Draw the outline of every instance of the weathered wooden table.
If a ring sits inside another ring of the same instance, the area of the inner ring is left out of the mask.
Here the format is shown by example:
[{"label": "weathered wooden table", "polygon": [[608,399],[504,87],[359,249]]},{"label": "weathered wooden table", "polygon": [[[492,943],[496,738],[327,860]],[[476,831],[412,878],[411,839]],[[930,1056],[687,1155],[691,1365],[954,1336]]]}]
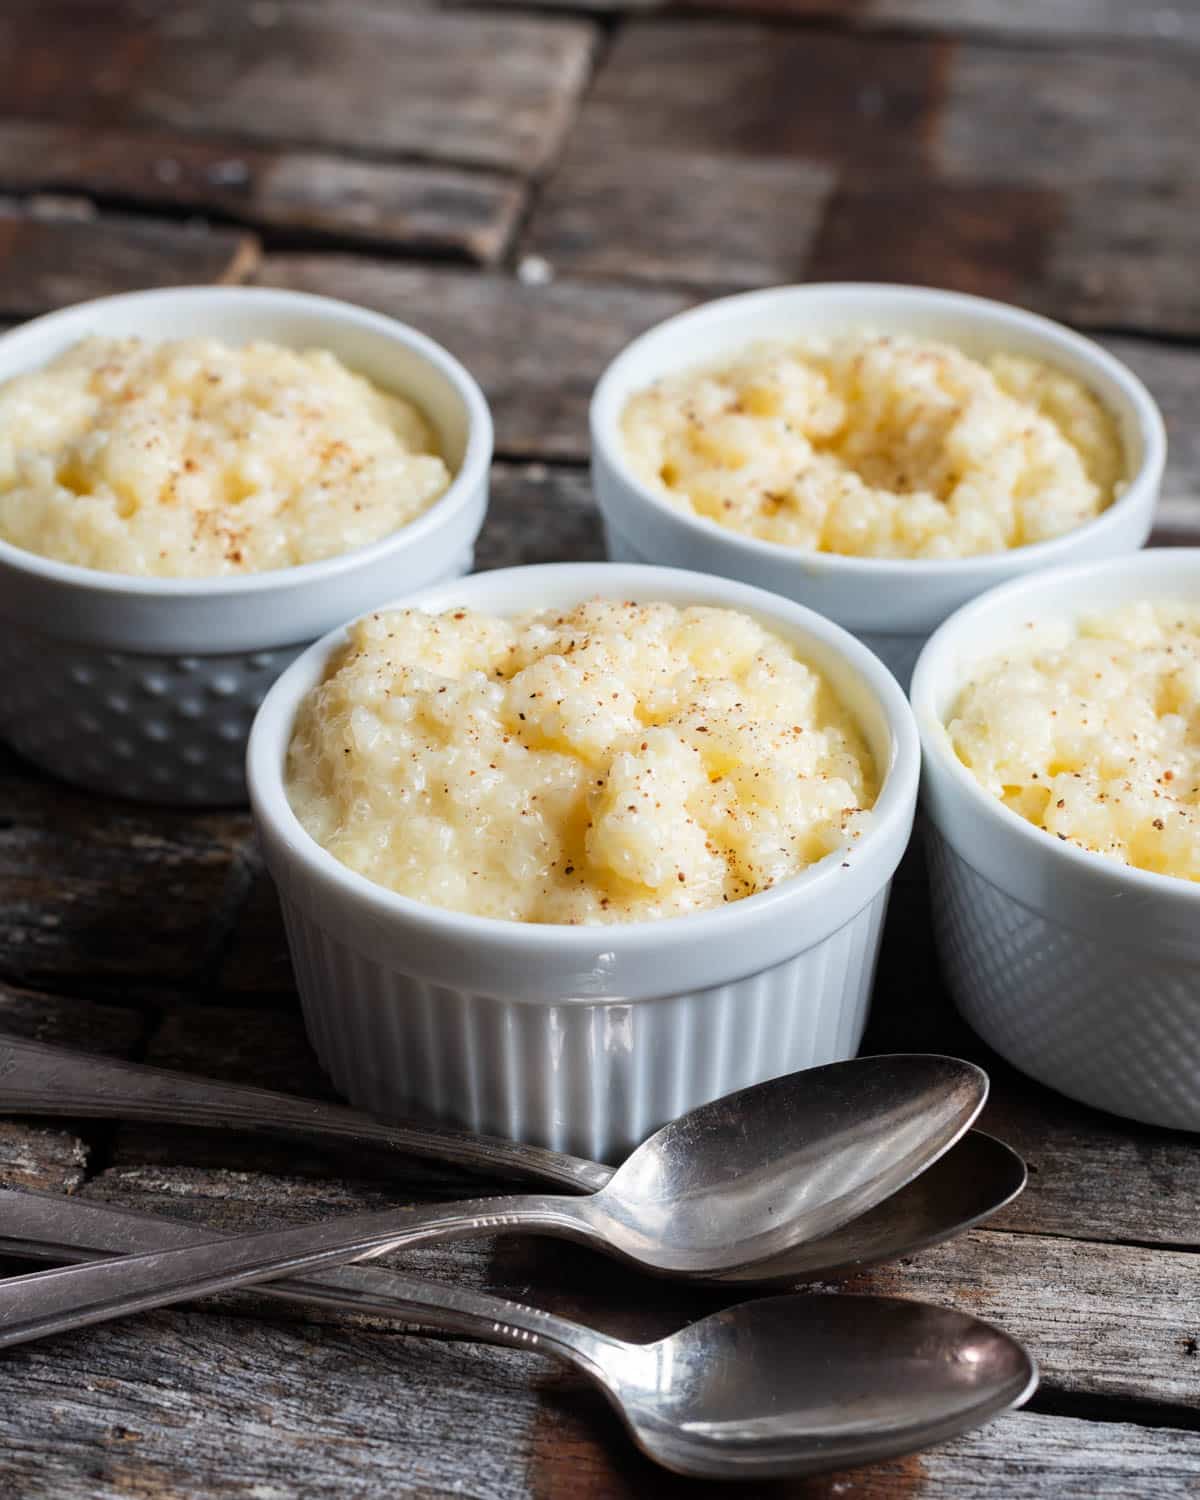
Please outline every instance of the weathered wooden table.
[{"label": "weathered wooden table", "polygon": [[[499,427],[493,510],[481,543],[480,566],[601,555],[586,478],[585,398],[602,365],[635,331],[713,291],[793,279],[876,277],[949,285],[1022,302],[1092,330],[1144,375],[1167,412],[1173,446],[1158,541],[1200,540],[1200,187],[1200,2],[1084,0],[700,0],[658,10],[652,0],[579,0],[578,13],[363,0],[4,0],[0,28],[0,316],[10,322],[78,298],[152,284],[227,279],[308,288],[363,302],[420,325],[463,357],[487,387]],[[25,1348],[0,1359],[0,1497],[356,1496],[614,1497],[687,1490],[636,1457],[598,1395],[538,1356],[489,1350],[325,1315],[305,1316],[245,1299],[154,1315]],[[904,1264],[863,1275],[855,1288],[929,1297],[997,1319],[1036,1351],[1044,1382],[1031,1408],[914,1459],[787,1489],[803,1496],[1169,1497],[1200,1493],[1200,1152],[1195,1139],[1129,1125],[1077,1107],[1015,1076],[967,1033],[944,1002],[930,950],[921,870],[903,871],[890,918],[869,1046],[962,1051],[991,1067],[995,1093],[983,1123],[1029,1157],[1029,1192],[988,1227]],[[189,814],[110,804],[48,782],[10,756],[0,759],[0,1028],[304,1093],[328,1090],[302,1035],[277,913],[245,812]],[[0,1171],[4,1180],[231,1226],[264,1225],[464,1187],[450,1177],[414,1170],[397,1181],[386,1164],[196,1131],[0,1121]],[[704,1296],[667,1291],[558,1243],[508,1240],[413,1255],[430,1276],[483,1285],[647,1337],[712,1305]]]}]

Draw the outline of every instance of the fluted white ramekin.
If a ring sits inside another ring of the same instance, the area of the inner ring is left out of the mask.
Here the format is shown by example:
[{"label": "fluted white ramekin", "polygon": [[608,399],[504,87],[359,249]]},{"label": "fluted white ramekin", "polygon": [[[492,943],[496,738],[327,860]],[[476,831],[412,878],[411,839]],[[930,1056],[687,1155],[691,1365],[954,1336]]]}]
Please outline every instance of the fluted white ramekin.
[{"label": "fluted white ramekin", "polygon": [[594,596],[727,606],[751,613],[802,648],[806,658],[825,673],[860,724],[884,779],[869,829],[850,852],[835,854],[771,890],[707,913],[609,926],[538,925],[482,918],[425,905],[380,887],[345,867],[304,832],[286,800],[283,766],[297,708],[346,636],[334,631],[293,663],[267,695],[249,738],[247,780],[264,853],[279,890],[309,1036],[338,1088],[359,1106],[383,1115],[424,1113],[471,1128],[602,1159],[617,1159],[669,1117],[752,1082],[854,1055],[863,1031],[891,876],[910,836],[920,754],[910,710],[894,679],[870,653],[836,626],[797,605],[740,584],[674,570],[605,564],[559,564],[481,574],[400,602],[435,610],[463,605],[501,614],[565,607]]},{"label": "fluted white ramekin", "polygon": [[984,789],[956,755],[943,723],[975,662],[1001,651],[1029,623],[1138,601],[1200,598],[1200,549],[1153,549],[1128,557],[1042,573],[999,588],[956,613],[935,633],[917,661],[911,695],[924,751],[923,801],[926,812],[935,930],[948,981],[963,1016],[993,1048],[1023,1071],[1077,1100],[1152,1124],[1200,1131],[1200,884],[1137,869],[1053,838],[1009,809]]},{"label": "fluted white ramekin", "polygon": [[418,519],[373,544],[319,562],[239,577],[200,580],[132,577],[56,562],[0,541],[0,737],[47,771],[102,792],[155,801],[220,805],[244,800],[244,750],[252,715],[273,678],[304,646],[335,624],[385,598],[467,572],[486,509],[492,434],[491,416],[477,384],[456,360],[426,336],[385,316],[332,299],[266,288],[190,287],[108,297],[42,317],[0,337],[0,382],[45,364],[85,336],[138,336],[153,340],[205,335],[236,343],[257,339],[329,350],[354,370],[412,400],[431,420],[455,477],[444,495]]},{"label": "fluted white ramekin", "polygon": [[[1135,551],[1148,536],[1166,459],[1162,415],[1140,379],[1098,345],[1047,319],[1006,304],[931,288],[849,283],[783,286],[722,298],[675,316],[636,338],[609,366],[596,387],[591,406],[592,480],[605,525],[610,558],[650,562],[719,574],[774,591],[809,606],[845,627],[873,648],[906,687],[918,652],[933,629],[954,610],[980,593],[1011,578],[1055,565]],[[1123,494],[1101,516],[1058,538],[985,556],[942,560],[875,559],[805,551],[739,533],[674,505],[644,483],[627,460],[619,419],[629,398],[659,378],[730,356],[752,342],[860,330],[942,339],[977,357],[1001,351],[1037,358],[1082,380],[1117,418],[1127,455],[1129,484]]]}]

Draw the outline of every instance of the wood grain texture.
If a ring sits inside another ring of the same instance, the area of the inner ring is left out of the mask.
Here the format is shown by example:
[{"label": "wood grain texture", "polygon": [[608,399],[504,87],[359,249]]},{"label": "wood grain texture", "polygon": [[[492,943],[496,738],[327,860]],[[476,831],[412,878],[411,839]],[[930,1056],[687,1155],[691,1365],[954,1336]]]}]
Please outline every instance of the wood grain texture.
[{"label": "wood grain texture", "polygon": [[[1129,4],[1126,0],[573,0],[572,9],[640,16],[658,13],[672,15],[728,13],[738,16],[759,16],[787,22],[826,22],[859,29],[1043,41],[1051,45],[1083,41],[1148,43],[1167,46],[1200,45],[1200,7],[1195,0],[1180,0],[1164,5]],[[453,0],[458,3],[501,8],[561,7],[561,0]]]},{"label": "wood grain texture", "polygon": [[[128,1056],[140,1041],[145,1025],[142,1014],[133,1008],[0,984],[0,1032],[117,1056]],[[0,1116],[0,1180],[4,1185],[58,1192],[74,1191],[82,1185],[89,1165],[91,1130],[51,1120],[26,1121]],[[0,1465],[0,1495],[3,1491],[3,1473]]]},{"label": "wood grain texture", "polygon": [[68,192],[139,208],[214,212],[258,228],[403,249],[414,253],[451,254],[482,263],[493,263],[504,252],[523,202],[524,189],[516,180],[491,173],[420,164],[361,160],[326,152],[263,148],[186,136],[0,119],[0,191]]},{"label": "wood grain texture", "polygon": [[[1200,44],[1200,9],[1193,0],[1165,5],[1131,5],[1122,0],[671,0],[671,9],[762,14],[785,20],[828,21],[859,28],[1003,38],[1075,44],[1081,41],[1158,43],[1166,46]],[[631,10],[654,8],[632,0]]]},{"label": "wood grain texture", "polygon": [[644,280],[717,288],[733,288],[803,279],[837,178],[833,169],[817,161],[746,158],[733,171],[721,155],[646,147],[636,152],[637,170],[632,170],[633,150],[613,152],[592,143],[585,123],[578,144],[569,148],[538,202],[524,242],[526,250],[573,274]]},{"label": "wood grain texture", "polygon": [[[928,161],[937,171],[956,177],[999,181],[1091,184],[1138,183],[1177,188],[1192,181],[1199,122],[1191,105],[1200,76],[1200,52],[1179,46],[1160,49],[1071,47],[1051,49],[958,44],[946,70],[936,125],[928,137]],[[1112,129],[1114,107],[1120,110],[1120,129]]]},{"label": "wood grain texture", "polygon": [[587,75],[593,42],[592,25],[581,20],[453,13],[417,5],[322,5],[319,0],[291,0],[285,5],[88,5],[68,0],[32,5],[21,1],[0,19],[0,94],[10,115],[91,126],[148,127],[258,142],[360,150],[375,156],[402,155],[489,167],[536,170],[556,148]]},{"label": "wood grain texture", "polygon": [[861,37],[832,32],[705,20],[680,23],[657,20],[632,20],[621,28],[584,104],[571,142],[598,152],[624,150],[634,154],[649,150],[748,159],[854,165],[856,170],[913,168],[925,160],[930,132],[935,131],[956,54],[950,44],[934,40]]},{"label": "wood grain texture", "polygon": [[186,982],[204,974],[224,937],[228,902],[240,899],[245,883],[239,853],[250,837],[248,814],[163,812],[125,803],[107,802],[42,778],[5,751],[0,752],[0,943],[0,978],[21,982],[56,980],[63,985],[82,979],[93,981]]},{"label": "wood grain texture", "polygon": [[340,296],[412,322],[457,354],[484,386],[496,424],[497,450],[502,456],[581,459],[587,455],[586,409],[593,385],[607,363],[637,333],[690,304],[688,294],[570,280],[539,283],[496,273],[476,274],[333,255],[267,255],[256,273],[257,282]]},{"label": "wood grain texture", "polygon": [[[1046,1390],[1072,1395],[1149,1401],[1186,1409],[1200,1403],[1200,1309],[1187,1293],[1200,1269],[1200,1254],[1007,1233],[986,1227],[891,1266],[873,1269],[832,1290],[910,1297],[950,1305],[1001,1324],[1035,1350]],[[549,1240],[504,1238],[422,1247],[393,1260],[450,1283],[467,1282],[571,1316],[623,1337],[648,1339],[739,1298],[665,1283],[651,1302],[644,1295],[645,1282],[637,1273],[577,1247]],[[306,1176],[132,1163],[124,1159],[86,1187],[86,1195],[153,1212],[165,1211],[201,1222],[209,1215],[223,1228],[250,1229],[419,1199],[430,1194],[425,1181],[407,1191],[403,1177],[310,1179]]]},{"label": "wood grain texture", "polygon": [[[0,1118],[0,1180],[5,1186],[43,1191],[72,1192],[81,1186],[85,1178],[89,1153],[84,1138],[69,1129],[58,1126]],[[0,1462],[0,1493],[3,1493],[3,1466]]]},{"label": "wood grain texture", "polygon": [[143,1012],[138,1008],[0,983],[0,1033],[120,1057],[129,1056],[141,1040],[145,1025]]},{"label": "wood grain texture", "polygon": [[[171,1311],[13,1351],[0,1368],[0,1433],[6,1476],[26,1500],[127,1500],[128,1495],[190,1497],[376,1497],[382,1494],[461,1495],[486,1500],[550,1500],[583,1493],[591,1500],[700,1493],[696,1487],[662,1474],[636,1455],[600,1396],[538,1355],[295,1322],[262,1324],[250,1339],[243,1318]],[[920,1496],[1070,1496],[1187,1495],[1200,1470],[1193,1434],[1019,1413],[910,1461],[803,1484],[739,1487],[746,1497]]]},{"label": "wood grain texture", "polygon": [[0,317],[18,320],[93,297],[144,288],[198,283],[240,281],[250,272],[258,256],[255,238],[239,230],[194,224],[149,221],[114,215],[101,216],[59,205],[0,200]]},{"label": "wood grain texture", "polygon": [[[868,38],[739,24],[634,21],[624,27],[583,109],[563,160],[536,203],[523,244],[561,272],[729,290],[772,281],[873,279],[937,285],[1012,300],[1084,326],[1193,334],[1200,328],[1200,300],[1195,291],[1197,198],[1190,166],[1200,145],[1200,124],[1187,103],[1200,83],[1200,52],[1073,49],[1057,52],[887,37]],[[1129,118],[1114,144],[1105,100],[1121,98]]]},{"label": "wood grain texture", "polygon": [[1173,532],[1190,531],[1200,536],[1200,426],[1195,419],[1200,399],[1200,349],[1182,344],[1159,343],[1141,338],[1100,336],[1098,341],[1118,358],[1126,362],[1147,386],[1162,411],[1168,435],[1167,464],[1163,487],[1164,502],[1160,508],[1165,529]]}]

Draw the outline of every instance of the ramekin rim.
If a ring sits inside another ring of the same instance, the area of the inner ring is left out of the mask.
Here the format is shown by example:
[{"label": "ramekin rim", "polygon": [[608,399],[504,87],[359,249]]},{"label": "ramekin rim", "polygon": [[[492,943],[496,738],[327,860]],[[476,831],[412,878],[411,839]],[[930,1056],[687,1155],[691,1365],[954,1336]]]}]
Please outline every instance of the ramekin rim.
[{"label": "ramekin rim", "polygon": [[[606,367],[595,385],[589,405],[589,428],[594,462],[607,464],[621,483],[664,518],[754,559],[794,564],[799,571],[914,581],[972,575],[985,578],[1002,577],[1027,558],[1032,568],[1051,564],[1055,557],[1123,520],[1127,512],[1145,501],[1144,491],[1159,484],[1166,464],[1166,433],[1162,413],[1147,386],[1132,369],[1092,339],[1048,317],[996,299],[920,285],[873,282],[816,282],[788,284],[742,292],[701,302],[651,326],[625,345]],[[961,558],[871,558],[838,553],[807,551],[736,532],[705,516],[676,507],[648,487],[627,463],[616,425],[615,399],[608,394],[625,364],[643,348],[682,322],[714,315],[716,310],[803,293],[818,295],[832,292],[893,295],[897,302],[937,303],[958,308],[969,314],[986,308],[991,315],[1006,317],[1071,348],[1089,360],[1122,390],[1136,419],[1143,446],[1142,460],[1118,497],[1098,515],[1059,536],[1013,548]]]},{"label": "ramekin rim", "polygon": [[[391,890],[346,867],[304,830],[286,798],[281,767],[273,764],[264,739],[277,715],[292,724],[300,695],[296,688],[317,661],[325,661],[354,620],[335,628],[311,644],[272,685],[255,715],[247,744],[247,785],[255,821],[280,841],[309,876],[335,886],[372,909],[380,917],[422,927],[440,937],[469,936],[502,949],[564,953],[602,946],[632,955],[646,948],[708,939],[714,926],[727,928],[732,939],[737,927],[836,879],[838,870],[852,857],[857,864],[902,821],[911,816],[920,774],[920,742],[909,704],[897,681],[879,659],[842,627],[802,605],[747,584],[677,568],[607,562],[532,564],[473,575],[455,582],[465,584],[521,573],[536,582],[536,576],[608,573],[622,577],[660,575],[694,577],[766,615],[782,613],[836,649],[863,678],[884,714],[893,750],[868,827],[853,849],[841,848],[770,889],[725,906],[677,916],[609,924],[543,924],[480,916],[424,903]],[[444,595],[455,583],[441,582],[364,613],[418,605],[427,597]]]},{"label": "ramekin rim", "polygon": [[333,297],[285,288],[196,284],[177,287],[153,288],[88,299],[26,321],[0,335],[0,352],[22,338],[97,307],[158,301],[249,301],[301,307],[389,335],[438,369],[461,397],[467,413],[467,442],[463,458],[445,491],[420,516],[373,542],[312,562],[229,577],[178,578],[124,574],[64,562],[35,553],[0,538],[0,566],[47,582],[110,596],[177,603],[183,600],[235,600],[324,582],[421,542],[469,505],[480,484],[486,482],[493,454],[494,436],[491,413],[481,388],[464,364],[428,334],[389,315]]},{"label": "ramekin rim", "polygon": [[[931,633],[916,662],[909,695],[922,750],[923,776],[943,775],[971,807],[1011,838],[1022,842],[1034,855],[1048,861],[1062,861],[1080,876],[1182,903],[1200,904],[1200,883],[1130,865],[1049,835],[991,795],[955,754],[944,720],[933,708],[931,677],[939,665],[938,654],[948,651],[957,631],[976,617],[1018,595],[1052,591],[1056,586],[1115,571],[1153,574],[1173,561],[1192,560],[1200,578],[1200,547],[1147,548],[1121,557],[1093,559],[1013,579],[975,598],[959,608]],[[1069,606],[1058,613],[1067,617],[1080,611]]]}]

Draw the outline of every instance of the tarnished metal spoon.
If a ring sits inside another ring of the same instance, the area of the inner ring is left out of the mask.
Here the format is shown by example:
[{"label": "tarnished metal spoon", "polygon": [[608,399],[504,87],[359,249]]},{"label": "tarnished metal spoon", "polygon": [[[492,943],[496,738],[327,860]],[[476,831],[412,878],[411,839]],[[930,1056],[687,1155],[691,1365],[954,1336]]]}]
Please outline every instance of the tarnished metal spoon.
[{"label": "tarnished metal spoon", "polygon": [[[712,1279],[713,1287],[827,1280],[854,1274],[874,1264],[906,1257],[967,1230],[991,1216],[1023,1191],[1027,1175],[1024,1161],[1007,1146],[982,1132],[970,1131],[925,1172],[876,1207],[829,1234],[795,1247],[776,1260]],[[214,1229],[76,1197],[0,1188],[0,1254],[61,1264],[194,1244],[221,1236]],[[335,1294],[347,1279],[356,1295],[387,1273],[378,1268],[336,1267],[319,1274],[320,1284]],[[300,1293],[288,1281],[258,1286],[259,1294],[311,1301],[312,1278]]]},{"label": "tarnished metal spoon", "polygon": [[601,1190],[581,1198],[530,1195],[398,1208],[178,1249],[15,1277],[0,1283],[0,1347],[149,1308],[290,1275],[299,1275],[427,1241],[526,1230],[578,1240],[656,1273],[693,1278],[753,1265],[834,1230],[878,1204],[942,1154],[963,1133],[987,1096],[987,1076],[967,1062],[934,1056],[902,1055],[855,1060],[760,1084],[689,1112],[659,1130],[633,1152]]},{"label": "tarnished metal spoon", "polygon": [[[978,1425],[1002,1409],[1027,1399],[1036,1384],[1035,1365],[1019,1344],[991,1326],[967,1315],[914,1302],[872,1297],[782,1296],[751,1302],[717,1313],[650,1345],[635,1345],[545,1312],[465,1287],[449,1286],[374,1267],[344,1266],[258,1288],[268,1295],[415,1322],[472,1339],[544,1352],[569,1362],[601,1387],[643,1452],[668,1468],[701,1478],[746,1478],[814,1474],[910,1452]],[[185,1245],[218,1239],[218,1231],[65,1198],[7,1190],[0,1193],[0,1214],[9,1229],[38,1236],[26,1244],[44,1251],[90,1237],[103,1254],[138,1244]]]},{"label": "tarnished metal spoon", "polygon": [[[616,1195],[605,1187],[615,1177],[610,1167],[507,1141],[380,1122],[335,1106],[123,1063],[7,1037],[0,1044],[0,1109],[24,1113],[109,1116],[232,1125],[389,1146],[466,1165],[510,1171],[593,1191],[587,1200],[513,1200],[442,1206],[428,1222],[407,1210],[402,1242],[534,1227],[527,1212],[514,1219],[513,1202],[529,1212],[552,1201],[555,1222],[540,1226],[675,1274],[794,1281],[930,1244],[999,1206],[1023,1186],[1023,1166],[996,1143],[973,1150],[986,1175],[946,1170],[864,1229],[862,1254],[846,1239],[836,1249],[836,1258],[795,1256],[792,1248],[818,1240],[900,1192],[964,1133],[987,1097],[986,1074],[959,1060],[917,1054],[857,1059],[774,1080],[693,1111],[656,1134],[619,1169]],[[656,1244],[666,1195],[673,1203],[676,1246]],[[700,1234],[700,1258],[685,1254]]]}]

